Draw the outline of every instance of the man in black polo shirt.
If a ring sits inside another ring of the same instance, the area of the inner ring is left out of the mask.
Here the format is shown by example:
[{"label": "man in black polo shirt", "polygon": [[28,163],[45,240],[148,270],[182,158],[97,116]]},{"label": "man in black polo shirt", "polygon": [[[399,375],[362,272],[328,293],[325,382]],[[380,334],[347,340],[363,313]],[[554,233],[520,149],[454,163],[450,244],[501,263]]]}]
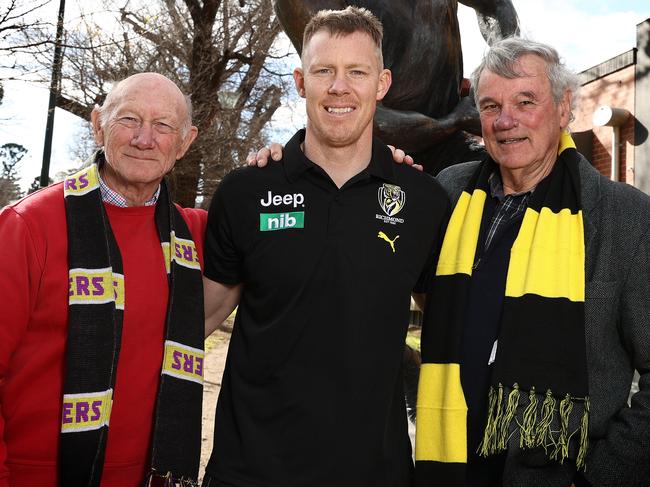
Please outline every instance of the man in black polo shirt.
[{"label": "man in black polo shirt", "polygon": [[302,66],[293,72],[297,88],[306,101],[308,119],[306,130],[299,131],[287,144],[283,160],[263,170],[251,168],[236,169],[225,178],[214,197],[210,209],[205,252],[206,329],[209,334],[240,301],[217,408],[213,450],[203,486],[268,487],[404,487],[410,485],[413,468],[400,370],[411,292],[424,292],[433,273],[449,203],[440,186],[428,175],[394,164],[389,149],[371,134],[375,107],[389,89],[391,78],[381,59],[381,23],[367,10],[350,7],[342,11],[320,11],[307,26],[303,43]]}]

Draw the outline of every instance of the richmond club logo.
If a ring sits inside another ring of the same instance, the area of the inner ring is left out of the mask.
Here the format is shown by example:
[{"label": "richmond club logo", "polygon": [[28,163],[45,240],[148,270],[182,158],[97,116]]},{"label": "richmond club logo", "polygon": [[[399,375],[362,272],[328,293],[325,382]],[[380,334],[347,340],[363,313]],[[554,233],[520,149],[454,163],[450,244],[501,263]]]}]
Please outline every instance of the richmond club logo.
[{"label": "richmond club logo", "polygon": [[405,192],[398,186],[384,183],[378,190],[378,198],[379,204],[385,214],[391,217],[400,212],[404,206],[405,202]]}]

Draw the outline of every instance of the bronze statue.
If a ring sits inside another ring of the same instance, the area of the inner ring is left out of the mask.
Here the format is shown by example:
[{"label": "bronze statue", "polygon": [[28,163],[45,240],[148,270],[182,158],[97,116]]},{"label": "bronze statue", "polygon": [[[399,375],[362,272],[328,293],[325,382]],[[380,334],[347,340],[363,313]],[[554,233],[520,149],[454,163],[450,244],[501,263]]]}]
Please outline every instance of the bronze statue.
[{"label": "bronze statue", "polygon": [[[461,84],[463,80],[463,68],[456,0],[275,0],[275,9],[279,19],[296,50],[300,53],[304,27],[314,13],[322,9],[341,9],[351,5],[369,8],[384,24],[383,54],[385,66],[393,72],[393,85],[375,114],[375,132],[385,142],[402,148],[429,172],[434,173],[453,163],[477,158],[475,150],[464,131],[480,134],[478,114],[470,97],[461,97]],[[465,0],[460,2],[476,10],[480,29],[487,42],[518,33],[518,18],[511,0]]]}]

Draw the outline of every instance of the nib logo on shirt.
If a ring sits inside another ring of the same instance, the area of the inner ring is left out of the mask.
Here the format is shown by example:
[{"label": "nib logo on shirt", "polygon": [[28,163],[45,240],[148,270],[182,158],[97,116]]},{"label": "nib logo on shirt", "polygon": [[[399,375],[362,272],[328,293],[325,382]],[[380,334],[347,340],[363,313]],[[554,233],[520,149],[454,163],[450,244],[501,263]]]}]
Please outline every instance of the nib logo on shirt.
[{"label": "nib logo on shirt", "polygon": [[[260,213],[260,231],[272,231],[290,229],[300,229],[304,228],[304,211],[296,212],[272,213]],[[304,207],[304,194],[298,193],[279,195],[274,195],[270,190],[264,198],[260,198],[260,203],[263,207],[278,206],[291,206],[294,208],[300,206]]]},{"label": "nib logo on shirt", "polygon": [[275,213],[260,213],[260,231],[270,231],[301,228],[300,229],[304,228],[304,211],[299,212]]}]

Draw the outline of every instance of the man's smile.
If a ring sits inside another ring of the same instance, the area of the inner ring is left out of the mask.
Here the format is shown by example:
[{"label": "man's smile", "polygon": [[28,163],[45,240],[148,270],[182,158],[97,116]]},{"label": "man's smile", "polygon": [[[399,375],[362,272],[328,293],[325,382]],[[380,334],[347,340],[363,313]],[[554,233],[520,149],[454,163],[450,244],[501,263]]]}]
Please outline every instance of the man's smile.
[{"label": "man's smile", "polygon": [[499,144],[505,145],[509,145],[517,143],[522,142],[528,139],[527,137],[522,137],[518,138],[509,138],[498,140]]},{"label": "man's smile", "polygon": [[350,106],[340,107],[330,106],[326,106],[325,108],[328,113],[338,115],[345,114],[353,112],[355,108]]}]

